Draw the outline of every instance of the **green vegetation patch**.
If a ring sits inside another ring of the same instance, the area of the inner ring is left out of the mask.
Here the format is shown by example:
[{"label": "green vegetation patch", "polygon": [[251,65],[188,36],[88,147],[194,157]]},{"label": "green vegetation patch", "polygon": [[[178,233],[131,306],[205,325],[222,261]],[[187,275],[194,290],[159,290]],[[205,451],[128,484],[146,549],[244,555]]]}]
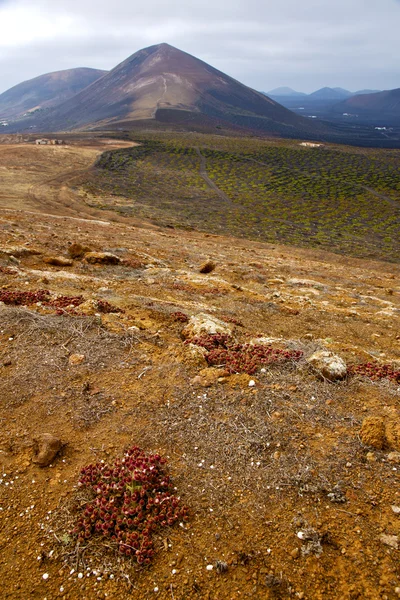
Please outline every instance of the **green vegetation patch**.
[{"label": "green vegetation patch", "polygon": [[[333,147],[308,148],[300,146],[298,142],[270,141],[247,138],[231,138],[193,134],[157,134],[138,135],[135,139],[141,146],[103,153],[85,184],[86,192],[98,200],[98,205],[147,218],[159,223],[183,227],[188,226],[216,233],[225,233],[268,242],[275,242],[306,247],[321,247],[338,253],[383,259],[396,262],[400,261],[400,155],[399,151]],[[220,193],[210,185],[210,181],[216,185]]]}]

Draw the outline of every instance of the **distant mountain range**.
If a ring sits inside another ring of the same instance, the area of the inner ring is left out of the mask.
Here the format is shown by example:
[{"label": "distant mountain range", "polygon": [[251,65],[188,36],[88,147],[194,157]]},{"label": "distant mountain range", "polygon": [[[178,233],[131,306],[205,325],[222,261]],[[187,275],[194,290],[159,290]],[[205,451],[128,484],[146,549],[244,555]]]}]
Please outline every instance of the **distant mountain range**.
[{"label": "distant mountain range", "polygon": [[364,124],[392,126],[400,127],[400,89],[382,91],[365,89],[353,92],[340,88],[333,88],[325,87],[307,95],[285,87],[271,90],[267,95],[297,114],[329,121],[338,121]]},{"label": "distant mountain range", "polygon": [[50,108],[68,99],[104,75],[106,71],[87,68],[76,68],[74,69],[66,70],[49,73],[24,82],[17,85],[0,95],[0,120],[22,117],[27,113],[31,113]]},{"label": "distant mountain range", "polygon": [[[204,62],[168,44],[163,43],[139,50],[109,72],[84,68],[50,73],[22,83],[0,95],[0,126],[3,133],[46,132],[81,130],[132,130],[148,128],[228,133],[270,135],[291,138],[313,139],[373,144],[378,136],[386,145],[389,136],[378,133],[369,124],[357,132],[350,121],[359,117],[347,113],[356,112],[372,118],[377,114],[400,120],[398,91],[371,93],[364,89],[357,95],[341,88],[323,88],[307,95],[286,87],[273,89],[268,95],[250,88]],[[400,135],[395,132],[391,137],[395,144],[400,143]]]},{"label": "distant mountain range", "polygon": [[338,87],[334,88],[326,87],[317,90],[309,94],[297,91],[289,87],[279,87],[264,93],[271,97],[311,98],[333,100],[338,100],[356,95],[369,94],[378,92],[380,90],[361,90],[354,92]]}]

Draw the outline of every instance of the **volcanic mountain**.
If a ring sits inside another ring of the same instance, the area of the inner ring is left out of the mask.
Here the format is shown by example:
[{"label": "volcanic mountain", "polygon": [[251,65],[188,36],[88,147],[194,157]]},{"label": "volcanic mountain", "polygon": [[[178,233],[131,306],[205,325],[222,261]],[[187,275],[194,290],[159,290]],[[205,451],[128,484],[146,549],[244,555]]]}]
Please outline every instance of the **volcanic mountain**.
[{"label": "volcanic mountain", "polygon": [[318,130],[318,125],[296,115],[268,97],[242,84],[200,60],[167,44],[163,43],[140,50],[113,69],[109,73],[57,107],[36,124],[37,130],[52,131],[79,129],[132,129],[141,122],[163,122],[173,126],[210,127],[232,127],[271,132],[288,136],[315,135]]},{"label": "volcanic mountain", "polygon": [[376,93],[357,95],[335,105],[332,110],[336,113],[357,113],[360,118],[364,118],[368,120],[376,121],[376,123],[395,124],[400,124],[400,88],[384,91]]},{"label": "volcanic mountain", "polygon": [[106,71],[88,68],[77,68],[49,73],[21,83],[13,87],[0,95],[0,118],[7,119],[20,117],[26,114],[43,109],[53,107],[73,96],[104,75]]}]

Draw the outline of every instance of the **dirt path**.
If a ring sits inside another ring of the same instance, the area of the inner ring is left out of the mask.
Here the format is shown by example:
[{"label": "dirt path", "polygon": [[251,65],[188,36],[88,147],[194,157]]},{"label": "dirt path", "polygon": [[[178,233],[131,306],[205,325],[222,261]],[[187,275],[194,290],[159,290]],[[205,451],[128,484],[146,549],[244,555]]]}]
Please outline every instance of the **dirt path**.
[{"label": "dirt path", "polygon": [[36,212],[81,219],[90,219],[94,218],[103,222],[104,212],[88,207],[80,193],[72,187],[92,166],[99,155],[107,150],[136,145],[131,143],[102,140],[100,143],[86,146],[79,146],[75,145],[58,147],[50,146],[43,146],[37,147],[31,144],[17,144],[9,146],[0,146],[2,165],[0,172],[0,206],[5,210],[23,210],[33,214]]},{"label": "dirt path", "polygon": [[218,187],[210,178],[207,173],[206,166],[206,159],[201,153],[200,149],[196,146],[196,152],[200,159],[200,175],[210,188],[214,190],[218,195],[222,199],[227,202],[231,203],[230,198],[221,190]]}]

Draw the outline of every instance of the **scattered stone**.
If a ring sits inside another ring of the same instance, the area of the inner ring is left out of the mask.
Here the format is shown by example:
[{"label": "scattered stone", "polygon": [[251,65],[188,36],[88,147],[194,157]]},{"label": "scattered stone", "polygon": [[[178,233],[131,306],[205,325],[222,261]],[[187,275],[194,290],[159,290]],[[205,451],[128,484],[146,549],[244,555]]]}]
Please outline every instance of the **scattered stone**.
[{"label": "scattered stone", "polygon": [[216,267],[216,263],[215,263],[211,260],[207,260],[200,266],[199,271],[201,273],[206,274],[212,272]]},{"label": "scattered stone", "polygon": [[360,432],[360,437],[363,444],[367,446],[370,446],[379,450],[382,450],[386,443],[386,439],[384,422],[382,418],[378,417],[369,416],[364,419]]},{"label": "scattered stone", "polygon": [[84,257],[87,262],[91,264],[121,264],[121,258],[116,255],[109,252],[89,252],[85,253]]},{"label": "scattered stone", "polygon": [[70,259],[60,256],[50,256],[48,257],[44,257],[42,261],[46,263],[51,265],[65,267],[74,265],[72,259]]},{"label": "scattered stone", "polygon": [[249,345],[262,345],[262,346],[266,345],[268,346],[274,344],[272,343],[277,343],[281,342],[283,338],[265,337],[261,337],[253,338],[249,341]]},{"label": "scattered stone", "polygon": [[206,334],[218,334],[216,333],[231,335],[232,333],[232,327],[221,320],[211,315],[204,313],[199,313],[199,314],[192,316],[187,324],[182,331],[182,336],[186,339],[192,338]]},{"label": "scattered stone", "polygon": [[210,387],[217,382],[221,375],[224,376],[228,373],[220,369],[213,367],[208,367],[203,369],[199,372],[197,376],[192,379],[192,384],[196,384],[205,387]]},{"label": "scattered stone", "polygon": [[392,452],[388,454],[387,458],[390,462],[394,462],[395,463],[400,464],[400,452]]},{"label": "scattered stone", "polygon": [[400,507],[398,506],[392,505],[391,508],[394,513],[395,514],[400,515]]},{"label": "scattered stone", "polygon": [[85,359],[85,355],[81,354],[71,354],[68,361],[70,365],[77,365],[82,364]]},{"label": "scattered stone", "polygon": [[399,547],[399,537],[395,535],[392,535],[382,534],[379,539],[384,544],[392,548],[397,550]]},{"label": "scattered stone", "polygon": [[0,255],[3,254],[8,256],[12,256],[16,258],[21,258],[33,255],[38,255],[42,253],[38,250],[31,248],[15,246],[10,246],[6,248],[0,248]]},{"label": "scattered stone", "polygon": [[198,368],[207,368],[207,362],[205,357],[207,352],[204,348],[197,346],[193,344],[189,344],[184,346],[185,350],[183,361],[187,366]]},{"label": "scattered stone", "polygon": [[69,246],[68,250],[68,254],[74,259],[82,258],[85,254],[91,252],[91,248],[81,245],[83,244],[77,243],[73,243]]},{"label": "scattered stone", "polygon": [[399,419],[391,419],[387,421],[385,429],[387,443],[389,448],[394,449],[392,450],[400,451],[400,424]]},{"label": "scattered stone", "polygon": [[322,377],[330,381],[343,380],[347,373],[347,369],[346,364],[343,359],[331,352],[326,350],[322,350],[314,353],[307,360],[307,362],[318,371]]},{"label": "scattered stone", "polygon": [[37,464],[41,467],[45,467],[49,465],[53,460],[61,449],[63,445],[61,440],[51,434],[45,433],[40,435],[34,439],[34,451],[35,455],[32,461]]},{"label": "scattered stone", "polygon": [[299,558],[300,554],[300,549],[296,547],[290,552],[290,556],[294,559],[295,559]]},{"label": "scattered stone", "polygon": [[80,314],[89,315],[93,315],[97,313],[98,313],[98,305],[96,300],[89,299],[84,302],[77,307],[77,309]]}]

